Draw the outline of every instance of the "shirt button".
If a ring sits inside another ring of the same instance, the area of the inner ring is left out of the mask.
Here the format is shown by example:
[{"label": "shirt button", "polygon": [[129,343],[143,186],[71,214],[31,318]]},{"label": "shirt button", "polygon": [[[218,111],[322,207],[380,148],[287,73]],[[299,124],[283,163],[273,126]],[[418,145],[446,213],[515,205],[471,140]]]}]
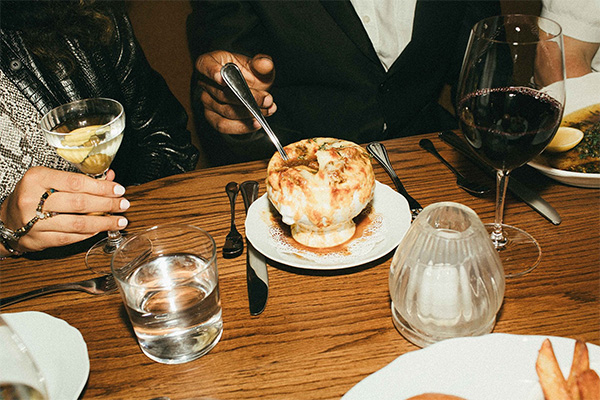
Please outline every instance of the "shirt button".
[{"label": "shirt button", "polygon": [[371,19],[370,18],[368,15],[364,15],[363,18],[362,17],[364,23],[367,24],[369,23]]},{"label": "shirt button", "polygon": [[16,59],[10,61],[10,69],[13,71],[17,71],[21,69],[22,65],[21,61]]}]

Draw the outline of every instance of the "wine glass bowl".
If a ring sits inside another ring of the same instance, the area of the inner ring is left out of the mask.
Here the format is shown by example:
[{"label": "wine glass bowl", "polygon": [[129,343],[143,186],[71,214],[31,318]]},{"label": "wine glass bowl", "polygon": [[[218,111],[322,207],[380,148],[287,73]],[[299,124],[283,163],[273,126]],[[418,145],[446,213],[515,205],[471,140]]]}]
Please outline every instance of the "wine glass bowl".
[{"label": "wine glass bowl", "polygon": [[[109,168],[121,144],[125,127],[125,115],[123,106],[117,101],[106,98],[90,98],[67,103],[55,108],[46,114],[40,122],[40,127],[44,133],[48,143],[55,148],[57,154],[70,163],[80,171],[96,179],[104,179]],[[110,271],[110,257],[122,241],[122,234],[118,231],[108,231],[108,237],[95,244],[86,255],[86,265],[95,272],[104,273]]]},{"label": "wine glass bowl", "polygon": [[523,230],[503,224],[504,204],[508,177],[511,171],[525,164],[542,152],[555,135],[562,117],[565,99],[565,76],[562,31],[557,23],[541,17],[525,15],[504,15],[484,19],[473,27],[463,62],[457,94],[457,112],[460,127],[468,144],[481,159],[497,171],[497,190],[495,223],[488,226],[493,242],[498,250],[508,277],[524,275],[536,267],[541,258],[541,250],[537,241]]},{"label": "wine glass bowl", "polygon": [[122,105],[115,100],[98,98],[77,101],[59,106],[45,115],[40,124],[48,143],[55,148],[58,154],[82,172],[94,178],[103,178],[118,150],[122,140],[122,135],[125,125],[125,115]]}]

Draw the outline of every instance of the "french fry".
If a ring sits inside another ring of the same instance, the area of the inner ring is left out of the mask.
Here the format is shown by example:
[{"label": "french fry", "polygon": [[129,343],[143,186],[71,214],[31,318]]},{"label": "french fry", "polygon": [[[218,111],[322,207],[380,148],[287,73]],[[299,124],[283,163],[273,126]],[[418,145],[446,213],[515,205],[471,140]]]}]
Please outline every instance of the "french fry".
[{"label": "french fry", "polygon": [[577,383],[577,378],[585,371],[590,369],[588,349],[584,341],[577,340],[575,344],[573,359],[570,372],[567,381],[567,388],[571,396],[571,400],[581,400],[580,390]]},{"label": "french fry", "polygon": [[581,396],[581,400],[600,400],[600,378],[597,373],[593,370],[587,369],[577,376],[577,385]]},{"label": "french fry", "polygon": [[567,389],[567,383],[561,371],[555,356],[550,339],[545,339],[540,349],[536,363],[536,369],[543,392],[546,400],[572,400]]}]

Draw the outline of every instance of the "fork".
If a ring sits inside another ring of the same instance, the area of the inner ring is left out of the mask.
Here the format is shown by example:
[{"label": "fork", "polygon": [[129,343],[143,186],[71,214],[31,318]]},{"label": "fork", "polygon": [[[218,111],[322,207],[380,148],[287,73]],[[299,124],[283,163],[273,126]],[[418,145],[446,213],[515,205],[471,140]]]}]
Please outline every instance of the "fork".
[{"label": "fork", "polygon": [[234,258],[242,254],[244,246],[244,241],[242,235],[237,230],[235,223],[235,201],[239,190],[239,186],[237,182],[229,182],[226,186],[226,192],[229,198],[230,203],[231,223],[230,230],[226,237],[223,249],[223,258]]},{"label": "fork", "polygon": [[408,202],[411,213],[411,220],[414,220],[422,210],[422,207],[419,202],[409,195],[392,166],[388,155],[387,150],[383,144],[379,142],[371,142],[366,146],[367,150],[381,165],[391,178],[398,192],[404,196]]},{"label": "fork", "polygon": [[76,282],[52,285],[37,289],[24,293],[0,299],[0,308],[22,301],[54,293],[66,291],[80,291],[95,295],[99,295],[111,292],[116,289],[116,283],[112,274],[107,274],[102,276],[86,280]]}]

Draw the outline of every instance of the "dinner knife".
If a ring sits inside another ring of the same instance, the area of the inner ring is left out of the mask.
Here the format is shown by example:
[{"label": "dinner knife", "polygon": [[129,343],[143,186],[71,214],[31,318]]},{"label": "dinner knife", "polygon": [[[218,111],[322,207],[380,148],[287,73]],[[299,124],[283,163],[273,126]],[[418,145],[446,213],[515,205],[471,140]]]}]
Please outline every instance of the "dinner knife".
[{"label": "dinner knife", "polygon": [[[517,197],[523,201],[541,215],[555,225],[561,224],[561,218],[557,211],[537,193],[529,188],[524,184],[513,177],[508,178],[508,189]],[[489,175],[495,176],[496,172],[494,168],[486,164],[477,157],[468,146],[457,134],[452,131],[444,131],[439,133],[439,138],[457,150]]]},{"label": "dinner knife", "polygon": [[[246,236],[247,252],[246,266],[247,282],[247,286],[250,314],[255,315],[261,314],[265,308],[268,296],[268,272],[265,257],[255,249]],[[247,216],[250,205],[258,198],[259,183],[255,181],[246,181],[240,184],[240,191],[242,195]]]}]

